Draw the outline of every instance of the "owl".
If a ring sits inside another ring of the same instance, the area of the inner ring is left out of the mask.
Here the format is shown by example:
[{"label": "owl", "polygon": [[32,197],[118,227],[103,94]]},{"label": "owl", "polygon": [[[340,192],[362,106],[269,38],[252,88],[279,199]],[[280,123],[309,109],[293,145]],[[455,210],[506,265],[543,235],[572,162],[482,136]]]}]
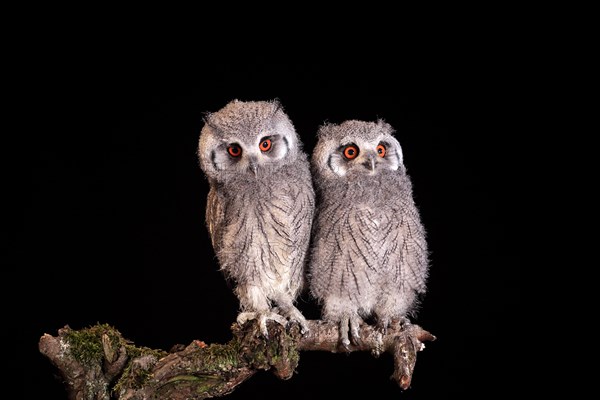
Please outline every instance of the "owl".
[{"label": "owl", "polygon": [[206,223],[213,247],[221,269],[232,286],[240,304],[237,322],[241,325],[250,320],[257,320],[263,335],[268,338],[267,321],[272,320],[285,326],[292,322],[299,323],[302,334],[308,331],[306,320],[296,305],[297,299],[306,286],[306,263],[315,204],[308,155],[304,152],[302,143],[291,121],[278,100],[266,101],[242,101],[235,99],[218,111],[207,114],[199,137],[198,154],[201,168],[207,178],[209,186],[205,216]]},{"label": "owl", "polygon": [[351,342],[358,342],[361,323],[374,323],[380,332],[384,332],[393,324],[410,322],[407,316],[414,316],[420,299],[425,292],[429,266],[429,257],[426,240],[426,234],[413,198],[412,185],[403,162],[403,152],[391,126],[382,120],[374,121],[349,120],[338,124],[324,124],[319,128],[317,141],[311,157],[311,168],[316,196],[316,207],[309,259],[308,283],[311,295],[322,305],[322,319],[339,324],[341,344],[347,348]]}]

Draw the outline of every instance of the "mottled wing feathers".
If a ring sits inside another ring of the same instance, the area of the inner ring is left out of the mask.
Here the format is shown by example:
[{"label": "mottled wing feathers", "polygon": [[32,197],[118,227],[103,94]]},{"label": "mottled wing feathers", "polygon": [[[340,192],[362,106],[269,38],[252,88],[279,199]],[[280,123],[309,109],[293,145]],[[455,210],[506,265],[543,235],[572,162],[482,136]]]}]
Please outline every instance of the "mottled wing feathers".
[{"label": "mottled wing feathers", "polygon": [[[401,209],[395,211],[399,218],[393,222],[399,226],[393,229],[396,233],[394,237],[390,237],[391,242],[395,244],[393,251],[390,255],[390,263],[393,268],[400,268],[399,273],[395,274],[401,278],[403,284],[407,285],[418,293],[425,293],[428,274],[428,267],[429,260],[425,232],[417,209],[412,200],[408,199],[400,203]],[[402,235],[398,234],[402,231]]]},{"label": "mottled wing feathers", "polygon": [[223,206],[215,188],[211,186],[208,194],[205,215],[206,223],[213,248],[217,254],[220,250],[221,236],[221,231],[223,226],[224,214]]},{"label": "mottled wing feathers", "polygon": [[319,298],[331,295],[347,299],[357,305],[367,307],[373,302],[372,287],[376,287],[378,283],[377,278],[378,269],[377,260],[378,250],[371,239],[371,234],[377,231],[374,223],[370,218],[370,213],[369,209],[357,210],[340,203],[320,210],[316,222],[315,239],[311,262],[311,290]]}]

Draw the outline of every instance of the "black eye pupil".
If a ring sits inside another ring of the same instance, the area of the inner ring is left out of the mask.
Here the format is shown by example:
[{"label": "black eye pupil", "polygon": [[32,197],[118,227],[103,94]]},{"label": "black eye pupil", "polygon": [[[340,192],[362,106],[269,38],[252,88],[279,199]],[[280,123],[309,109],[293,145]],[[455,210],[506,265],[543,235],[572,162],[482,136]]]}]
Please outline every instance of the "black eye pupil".
[{"label": "black eye pupil", "polygon": [[349,155],[354,155],[354,153],[355,153],[353,149],[349,149],[348,152]]}]

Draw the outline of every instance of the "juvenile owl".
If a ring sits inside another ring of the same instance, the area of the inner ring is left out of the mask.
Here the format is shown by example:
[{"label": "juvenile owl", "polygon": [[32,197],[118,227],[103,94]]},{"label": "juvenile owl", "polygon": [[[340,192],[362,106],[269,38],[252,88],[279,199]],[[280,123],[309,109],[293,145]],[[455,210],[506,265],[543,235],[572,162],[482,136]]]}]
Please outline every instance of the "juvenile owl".
[{"label": "juvenile owl", "polygon": [[377,328],[383,332],[393,323],[408,322],[408,316],[414,316],[420,295],[425,293],[429,264],[425,231],[413,199],[411,182],[403,163],[403,152],[392,127],[384,121],[371,122],[350,120],[339,124],[324,124],[318,130],[318,140],[311,157],[311,165],[316,194],[316,209],[309,265],[309,282],[311,294],[322,304],[322,319],[339,323],[341,343],[345,346],[358,341],[360,325],[368,318],[376,321]]},{"label": "juvenile owl", "polygon": [[306,320],[295,305],[297,297],[304,288],[306,257],[310,242],[310,234],[314,210],[314,194],[307,155],[291,121],[278,101],[245,101],[233,100],[218,111],[207,115],[200,135],[198,153],[201,168],[207,177],[210,186],[205,217],[212,243],[222,271],[232,283],[241,308],[236,321],[241,324],[251,319],[257,319],[263,336],[268,336],[266,320],[274,320],[285,326],[288,322],[298,322],[304,334],[308,329]]}]

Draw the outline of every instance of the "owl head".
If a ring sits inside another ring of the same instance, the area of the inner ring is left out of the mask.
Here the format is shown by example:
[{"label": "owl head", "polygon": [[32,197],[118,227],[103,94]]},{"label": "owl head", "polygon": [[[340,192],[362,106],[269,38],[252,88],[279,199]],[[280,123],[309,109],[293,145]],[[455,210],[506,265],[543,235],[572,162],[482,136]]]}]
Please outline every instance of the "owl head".
[{"label": "owl head", "polygon": [[387,171],[397,171],[404,168],[403,163],[403,155],[401,147],[397,139],[393,136],[394,130],[389,124],[381,120],[373,122],[354,120],[349,120],[338,124],[323,124],[318,131],[318,140],[313,152],[311,163],[314,173],[319,175],[321,179],[329,180],[343,178],[343,179],[360,178],[377,175]]},{"label": "owl head", "polygon": [[301,152],[301,143],[292,123],[277,100],[269,101],[242,101],[235,99],[216,112],[207,114],[205,118],[199,141],[198,154],[201,168],[209,178],[220,180],[225,179],[229,176],[246,176],[250,179],[263,175],[294,161]]}]

